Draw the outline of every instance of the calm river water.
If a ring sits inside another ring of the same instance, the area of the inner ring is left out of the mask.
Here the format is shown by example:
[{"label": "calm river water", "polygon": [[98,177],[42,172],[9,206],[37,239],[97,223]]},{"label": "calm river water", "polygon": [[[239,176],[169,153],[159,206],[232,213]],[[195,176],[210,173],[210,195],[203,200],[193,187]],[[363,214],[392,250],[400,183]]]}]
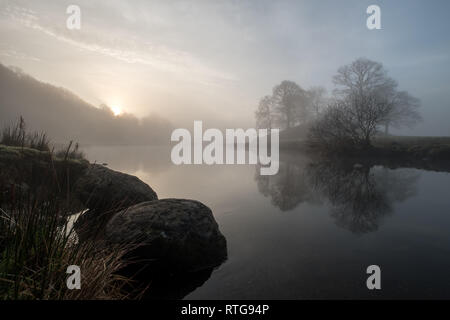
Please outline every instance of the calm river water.
[{"label": "calm river water", "polygon": [[[109,168],[138,176],[155,190],[160,198],[187,198],[199,200],[211,208],[228,245],[228,260],[215,270],[205,282],[183,294],[185,299],[293,299],[402,298],[450,298],[450,173],[410,169],[389,169],[379,166],[368,168],[352,164],[316,163],[300,155],[282,154],[279,173],[274,176],[260,176],[258,167],[251,165],[172,165],[170,158],[170,148],[164,147],[84,147],[90,162],[107,163]],[[371,291],[366,288],[366,267],[374,264],[381,267],[381,290]]]}]

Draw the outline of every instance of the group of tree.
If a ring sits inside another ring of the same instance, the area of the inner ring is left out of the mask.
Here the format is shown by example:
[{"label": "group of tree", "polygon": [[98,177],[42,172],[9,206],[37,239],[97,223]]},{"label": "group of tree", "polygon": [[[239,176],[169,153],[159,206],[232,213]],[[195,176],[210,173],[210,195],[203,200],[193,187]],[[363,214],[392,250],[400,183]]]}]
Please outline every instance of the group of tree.
[{"label": "group of tree", "polygon": [[333,79],[335,87],[332,98],[325,98],[325,89],[321,87],[315,87],[305,91],[293,81],[285,81],[274,87],[272,96],[266,96],[261,100],[256,113],[257,127],[286,129],[296,126],[308,124],[309,140],[331,149],[342,148],[365,148],[371,145],[372,138],[383,129],[386,135],[390,127],[413,126],[422,120],[419,111],[420,101],[405,91],[398,90],[398,83],[388,75],[386,70],[381,63],[363,58],[359,58],[350,64],[340,67]]},{"label": "group of tree", "polygon": [[256,119],[256,124],[258,128],[266,128],[270,129],[274,128],[287,129],[310,122],[313,119],[319,114],[325,103],[325,96],[326,90],[322,87],[313,87],[309,90],[305,90],[296,83],[292,81],[285,80],[273,88],[273,93],[262,98],[255,113]]}]

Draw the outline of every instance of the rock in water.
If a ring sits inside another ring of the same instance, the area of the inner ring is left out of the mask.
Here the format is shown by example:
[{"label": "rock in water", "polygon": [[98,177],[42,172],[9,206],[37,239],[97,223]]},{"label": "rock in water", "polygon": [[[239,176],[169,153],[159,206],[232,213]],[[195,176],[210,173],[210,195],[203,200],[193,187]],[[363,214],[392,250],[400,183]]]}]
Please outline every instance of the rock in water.
[{"label": "rock in water", "polygon": [[134,176],[112,170],[101,165],[93,164],[76,180],[74,187],[74,192],[85,206],[90,209],[97,212],[115,210],[115,212],[127,207],[146,201],[150,201],[158,199],[156,193],[144,182]]},{"label": "rock in water", "polygon": [[74,226],[80,239],[84,241],[85,239],[102,237],[105,225],[113,215],[123,209],[142,202],[156,200],[158,199],[157,195],[152,188],[138,178],[134,176],[112,170],[101,165],[95,164],[91,164],[76,181],[73,189],[76,196],[83,205],[90,209],[79,217]]},{"label": "rock in water", "polygon": [[177,271],[184,271],[193,272],[213,267],[222,263],[227,257],[226,239],[221,233],[210,209],[199,201],[180,199],[164,199],[155,201],[141,203],[119,212],[112,217],[106,226],[105,239],[107,243],[118,244],[128,243],[142,245],[131,254],[134,258],[155,261],[159,265]]}]

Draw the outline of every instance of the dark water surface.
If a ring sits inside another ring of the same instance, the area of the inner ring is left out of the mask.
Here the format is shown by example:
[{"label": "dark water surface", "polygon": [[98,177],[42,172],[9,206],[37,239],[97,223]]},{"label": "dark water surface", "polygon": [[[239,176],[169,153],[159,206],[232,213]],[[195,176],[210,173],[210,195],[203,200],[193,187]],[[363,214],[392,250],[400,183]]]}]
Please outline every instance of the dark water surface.
[{"label": "dark water surface", "polygon": [[[352,163],[338,164],[334,162],[319,163],[297,154],[281,154],[279,174],[272,176],[260,176],[258,167],[250,165],[173,165],[170,160],[170,147],[115,147],[84,147],[90,161],[106,162],[110,168],[138,176],[156,191],[160,199],[171,197],[197,199],[210,207],[228,243],[228,260],[200,282],[199,287],[187,290],[186,299],[314,299],[331,298],[336,299],[359,298],[450,298],[450,173],[436,172],[405,168],[393,170],[379,166],[369,168]],[[366,286],[366,268],[373,263],[381,267],[381,291],[369,291]]]}]

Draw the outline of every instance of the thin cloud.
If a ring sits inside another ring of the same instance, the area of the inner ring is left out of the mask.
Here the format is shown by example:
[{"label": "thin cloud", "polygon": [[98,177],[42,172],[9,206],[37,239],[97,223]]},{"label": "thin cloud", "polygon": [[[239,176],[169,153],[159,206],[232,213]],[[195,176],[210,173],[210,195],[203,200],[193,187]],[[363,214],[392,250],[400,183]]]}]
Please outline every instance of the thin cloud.
[{"label": "thin cloud", "polygon": [[27,54],[23,52],[20,52],[16,50],[12,49],[6,49],[0,48],[0,56],[7,57],[16,58],[21,59],[35,61],[35,62],[39,62],[42,60],[38,58]]},{"label": "thin cloud", "polygon": [[[98,39],[107,38],[102,31],[89,29],[89,34],[84,33],[80,30],[76,40],[68,30],[60,30],[47,26],[37,15],[33,10],[28,9],[17,6],[8,6],[3,10],[3,15],[24,26],[40,32],[46,35],[76,48],[97,54],[100,54],[130,64],[139,64],[153,68],[164,72],[168,72],[182,76],[189,76],[189,80],[206,85],[217,85],[223,83],[235,81],[237,79],[232,75],[210,67],[199,61],[189,53],[171,49],[162,45],[156,46],[132,37],[127,37],[132,40],[124,40],[120,42],[120,47],[115,47],[102,43]],[[87,40],[94,37],[95,42]],[[10,56],[14,52],[9,52]]]}]

